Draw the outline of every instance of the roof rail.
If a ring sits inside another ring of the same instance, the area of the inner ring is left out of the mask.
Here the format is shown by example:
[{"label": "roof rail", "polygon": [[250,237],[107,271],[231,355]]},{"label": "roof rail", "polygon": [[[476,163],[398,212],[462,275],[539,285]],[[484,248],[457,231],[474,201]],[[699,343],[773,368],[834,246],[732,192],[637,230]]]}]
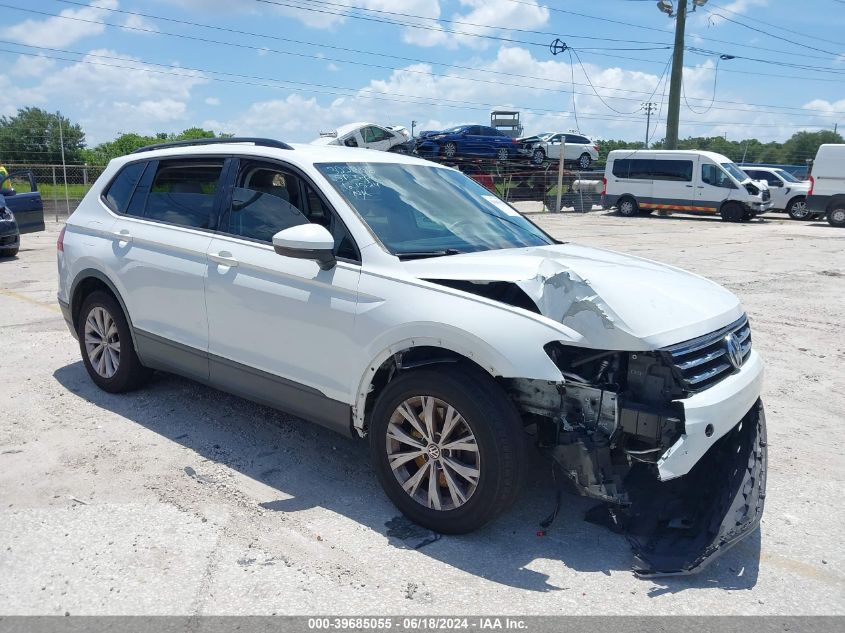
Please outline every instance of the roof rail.
[{"label": "roof rail", "polygon": [[280,149],[291,150],[294,148],[284,142],[273,139],[256,137],[220,137],[216,138],[210,138],[192,139],[167,142],[145,146],[135,150],[131,153],[139,153],[168,148],[219,144],[242,143],[251,143],[257,146],[270,147]]}]

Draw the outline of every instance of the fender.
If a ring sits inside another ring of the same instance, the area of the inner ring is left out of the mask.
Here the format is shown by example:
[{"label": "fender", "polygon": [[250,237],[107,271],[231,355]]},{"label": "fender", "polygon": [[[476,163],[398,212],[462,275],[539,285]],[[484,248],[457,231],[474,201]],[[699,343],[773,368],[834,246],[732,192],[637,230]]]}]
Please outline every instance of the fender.
[{"label": "fender", "polygon": [[[434,347],[449,351],[471,360],[481,367],[492,377],[513,377],[514,369],[510,362],[484,341],[473,337],[475,344],[472,348],[445,338],[427,336],[429,337],[409,337],[400,339],[381,350],[364,369],[355,396],[353,407],[353,428],[359,435],[364,436],[365,410],[366,402],[374,376],[385,361],[397,353],[418,347]],[[535,377],[540,379],[561,380],[560,372],[549,357],[542,366],[538,366]],[[540,353],[545,355],[541,347]]]}]

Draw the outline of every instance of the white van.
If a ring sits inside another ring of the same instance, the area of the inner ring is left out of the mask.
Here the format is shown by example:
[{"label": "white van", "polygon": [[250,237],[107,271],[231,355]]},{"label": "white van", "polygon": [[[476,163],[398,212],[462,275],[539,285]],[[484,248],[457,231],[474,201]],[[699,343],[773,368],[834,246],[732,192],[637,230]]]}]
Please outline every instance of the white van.
[{"label": "white van", "polygon": [[826,215],[828,221],[832,226],[845,227],[845,144],[824,144],[819,147],[813,163],[810,179],[811,184],[807,199],[807,208],[809,212]]},{"label": "white van", "polygon": [[691,150],[614,150],[608,155],[601,202],[606,210],[615,206],[621,215],[630,217],[655,210],[666,210],[699,213],[720,214],[723,220],[736,222],[745,221],[773,207],[766,183],[754,182],[727,157],[714,152]]}]

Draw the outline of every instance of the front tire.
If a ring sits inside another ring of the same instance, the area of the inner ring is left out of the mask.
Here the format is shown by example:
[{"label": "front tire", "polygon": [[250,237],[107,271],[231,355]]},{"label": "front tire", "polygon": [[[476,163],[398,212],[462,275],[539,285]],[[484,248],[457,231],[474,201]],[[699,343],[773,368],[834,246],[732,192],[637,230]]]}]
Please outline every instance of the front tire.
[{"label": "front tire", "polygon": [[379,480],[387,495],[404,515],[422,526],[441,533],[462,534],[479,528],[509,507],[517,497],[524,469],[522,426],[518,412],[503,390],[489,377],[473,370],[465,371],[459,366],[408,371],[391,382],[378,397],[371,416],[369,429],[372,460]]},{"label": "front tire", "polygon": [[546,159],[546,155],[543,149],[539,148],[535,149],[532,155],[532,164],[537,165],[542,165]]},{"label": "front tire", "polygon": [[722,207],[720,213],[722,220],[726,222],[742,222],[745,218],[745,210],[741,204],[734,202],[727,202]]},{"label": "front tire", "polygon": [[497,159],[501,161],[505,161],[509,159],[510,154],[508,149],[506,148],[500,148],[497,152]]},{"label": "front tire", "polygon": [[142,366],[137,356],[129,327],[121,306],[113,296],[105,292],[96,291],[86,297],[80,310],[77,331],[83,363],[90,377],[97,386],[110,393],[119,393],[129,391],[140,386],[149,379],[152,371]]},{"label": "front tire", "polygon": [[806,198],[802,196],[792,199],[787,206],[786,211],[790,218],[801,221],[805,221],[810,219],[811,215],[806,206]]},{"label": "front tire", "polygon": [[617,201],[617,209],[619,214],[625,217],[633,217],[639,214],[639,206],[636,200],[630,196],[624,196]]},{"label": "front tire", "polygon": [[11,258],[17,256],[19,251],[19,247],[15,247],[13,248],[0,250],[0,258]]},{"label": "front tire", "polygon": [[827,214],[828,223],[832,226],[841,228],[845,226],[845,203],[837,203],[831,207]]}]

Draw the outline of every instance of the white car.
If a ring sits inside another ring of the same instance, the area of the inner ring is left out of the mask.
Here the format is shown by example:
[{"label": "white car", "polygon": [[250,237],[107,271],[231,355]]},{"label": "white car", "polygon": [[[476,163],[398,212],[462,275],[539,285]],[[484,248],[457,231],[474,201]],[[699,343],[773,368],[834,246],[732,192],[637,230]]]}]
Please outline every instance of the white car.
[{"label": "white car", "polygon": [[518,139],[520,153],[530,158],[534,164],[541,164],[547,160],[559,161],[561,153],[561,147],[565,147],[565,163],[573,164],[582,169],[587,169],[599,158],[599,146],[596,142],[578,133],[570,132],[560,132],[556,133],[544,133],[530,137]]},{"label": "white car", "polygon": [[320,137],[311,142],[315,145],[339,145],[347,147],[356,147],[389,151],[397,149],[411,138],[407,129],[401,126],[382,126],[365,122],[358,122],[341,126],[330,132],[322,132]]},{"label": "white car", "polygon": [[770,192],[773,209],[787,212],[791,218],[798,220],[810,219],[812,215],[806,209],[806,199],[810,186],[809,181],[801,181],[783,169],[746,165],[739,168],[754,180],[766,183]]},{"label": "white car", "polygon": [[811,185],[807,200],[807,209],[810,214],[822,215],[826,217],[829,224],[838,227],[845,227],[845,144],[822,144],[819,148],[813,162],[810,180]]},{"label": "white car", "polygon": [[[168,143],[113,160],[69,219],[58,240],[59,302],[91,380],[109,393],[141,387],[154,369],[173,372],[290,412],[352,437],[368,439],[375,471],[388,496],[410,519],[438,532],[461,533],[476,529],[507,509],[516,498],[529,460],[526,431],[582,494],[602,501],[630,531],[642,573],[684,573],[697,570],[717,553],[753,531],[762,516],[766,468],[765,419],[760,399],[764,363],[752,347],[750,325],[736,296],[700,276],[640,258],[557,241],[492,193],[456,170],[406,155],[235,138]],[[314,446],[315,477],[326,447]]]}]

